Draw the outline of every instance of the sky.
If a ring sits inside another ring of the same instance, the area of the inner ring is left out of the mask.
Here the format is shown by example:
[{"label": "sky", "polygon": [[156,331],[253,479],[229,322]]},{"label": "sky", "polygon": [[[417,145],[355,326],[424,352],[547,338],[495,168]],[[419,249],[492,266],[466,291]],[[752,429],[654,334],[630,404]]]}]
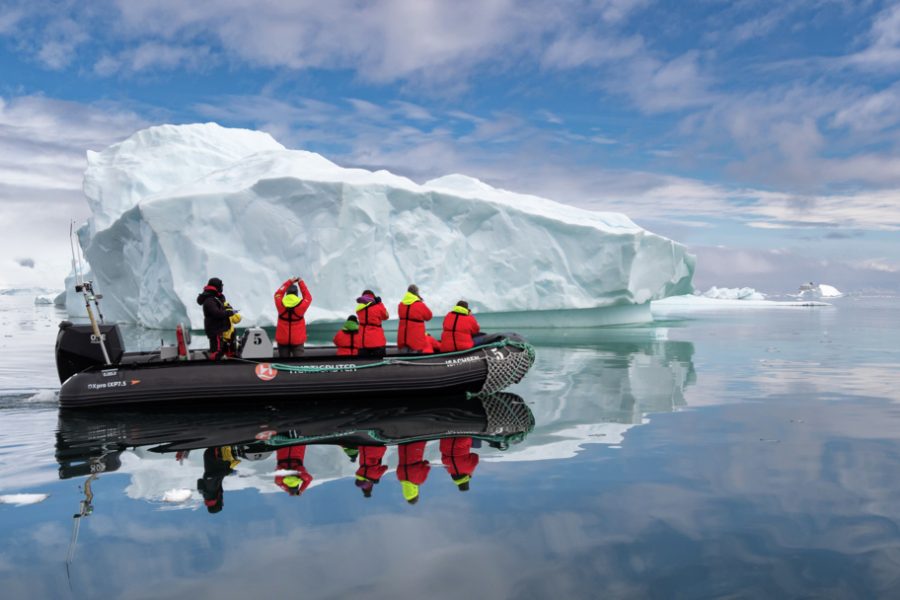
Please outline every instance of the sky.
[{"label": "sky", "polygon": [[464,173],[501,187],[595,210],[623,212],[645,228],[686,244],[698,258],[696,286],[750,286],[769,293],[794,291],[804,281],[826,282],[849,292],[900,291],[900,2],[869,0],[569,0],[395,0],[322,3],[314,0],[76,1],[0,0],[0,285],[27,284],[59,289],[70,259],[68,223],[89,216],[81,188],[86,150],[100,150],[144,127],[165,123],[215,122],[267,131],[287,147],[315,151],[344,166],[387,169],[420,182],[448,173]]}]

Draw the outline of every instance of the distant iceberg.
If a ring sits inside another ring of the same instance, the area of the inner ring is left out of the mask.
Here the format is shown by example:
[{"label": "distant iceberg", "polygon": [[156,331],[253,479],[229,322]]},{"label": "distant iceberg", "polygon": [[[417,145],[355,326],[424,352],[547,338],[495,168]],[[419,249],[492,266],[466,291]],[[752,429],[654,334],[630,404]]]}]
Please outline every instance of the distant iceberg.
[{"label": "distant iceberg", "polygon": [[801,285],[797,296],[803,299],[811,299],[838,298],[843,297],[844,294],[836,288],[827,284],[815,284],[811,282],[810,283]]},{"label": "distant iceberg", "polygon": [[504,326],[557,324],[573,316],[580,326],[650,320],[649,301],[691,292],[695,261],[683,245],[644,230],[622,214],[588,211],[539,197],[504,191],[464,175],[451,175],[420,184],[388,172],[343,168],[312,152],[288,150],[265,133],[206,124],[152,127],[98,153],[89,152],[84,187],[93,216],[78,234],[109,320],[169,329],[181,321],[199,329],[204,319],[194,299],[210,275],[224,279],[226,295],[248,324],[274,325],[273,291],[289,276],[304,276],[315,299],[307,317],[311,322],[341,320],[354,309],[355,298],[365,287],[377,291],[392,311],[409,283],[417,283],[435,314],[442,314],[460,298],[466,298],[480,316]]},{"label": "distant iceberg", "polygon": [[734,288],[719,288],[714,286],[702,294],[703,297],[717,299],[740,300],[766,300],[766,295],[750,287]]}]

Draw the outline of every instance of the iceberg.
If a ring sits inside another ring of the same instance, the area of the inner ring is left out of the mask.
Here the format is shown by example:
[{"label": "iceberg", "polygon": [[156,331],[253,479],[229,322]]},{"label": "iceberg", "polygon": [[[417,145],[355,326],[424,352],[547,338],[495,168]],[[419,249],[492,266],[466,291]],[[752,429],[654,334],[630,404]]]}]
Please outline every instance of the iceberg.
[{"label": "iceberg", "polygon": [[752,300],[754,301],[766,299],[765,294],[761,293],[750,287],[734,288],[719,288],[714,286],[702,294],[703,297],[717,299],[740,300]]},{"label": "iceberg", "polygon": [[801,285],[798,294],[795,295],[802,299],[843,298],[843,293],[833,286],[826,284],[815,284],[811,282],[810,283]]},{"label": "iceberg", "polygon": [[502,190],[465,175],[450,175],[420,184],[387,171],[344,168],[315,153],[288,149],[263,132],[225,128],[212,123],[148,128],[98,153],[90,152],[83,186],[93,215],[78,234],[108,319],[162,330],[183,322],[200,329],[204,318],[194,298],[211,275],[224,279],[226,297],[242,314],[245,324],[275,325],[272,293],[288,276],[303,276],[312,292],[313,304],[306,316],[310,323],[340,321],[354,310],[356,296],[366,287],[381,295],[391,313],[409,284],[416,283],[435,314],[440,316],[461,298],[467,299],[484,324],[504,327],[573,324],[579,327],[651,320],[649,301],[691,292],[695,260],[683,245],[644,230],[622,214],[589,211],[539,197]]}]

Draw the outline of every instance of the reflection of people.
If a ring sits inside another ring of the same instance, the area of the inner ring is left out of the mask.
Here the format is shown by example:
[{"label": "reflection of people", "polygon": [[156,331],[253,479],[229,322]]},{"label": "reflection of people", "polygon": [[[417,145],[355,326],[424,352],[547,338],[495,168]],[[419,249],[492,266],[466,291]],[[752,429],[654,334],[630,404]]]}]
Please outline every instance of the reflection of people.
[{"label": "reflection of people", "polygon": [[291,495],[299,496],[308,488],[313,479],[312,475],[307,470],[304,465],[304,459],[307,445],[292,446],[279,448],[276,453],[277,467],[275,478],[275,484]]},{"label": "reflection of people", "polygon": [[460,300],[444,318],[441,340],[441,352],[449,352],[470,349],[475,345],[472,336],[479,333],[480,329],[477,321],[469,309],[468,303],[464,300]]},{"label": "reflection of people", "polygon": [[382,464],[382,460],[386,451],[386,446],[359,446],[359,467],[356,472],[356,476],[355,485],[362,490],[364,497],[371,497],[373,486],[378,483],[388,468],[387,466]]},{"label": "reflection of people", "polygon": [[359,356],[379,358],[384,357],[386,352],[386,340],[381,323],[389,318],[388,312],[381,299],[370,290],[365,290],[357,300],[356,313],[361,333]]},{"label": "reflection of people", "polygon": [[442,462],[446,467],[453,481],[461,492],[468,491],[470,481],[479,461],[479,456],[471,451],[472,437],[454,437],[440,439],[440,449],[442,457]]},{"label": "reflection of people", "polygon": [[232,473],[240,461],[235,457],[232,446],[210,447],[204,451],[204,470],[203,477],[197,481],[197,488],[203,498],[209,513],[219,513],[223,507],[223,481],[225,477]]},{"label": "reflection of people", "polygon": [[274,294],[274,300],[278,315],[278,322],[276,330],[276,340],[278,347],[278,356],[281,358],[302,356],[307,335],[305,320],[304,316],[312,301],[311,294],[303,280],[297,276],[285,281]]},{"label": "reflection of people", "polygon": [[398,305],[398,313],[399,321],[397,343],[397,350],[416,353],[424,353],[429,346],[426,339],[425,322],[432,319],[432,313],[419,294],[419,288],[413,284],[408,287],[407,292]]},{"label": "reflection of people", "polygon": [[203,307],[204,321],[204,329],[210,344],[209,356],[210,360],[216,360],[224,356],[224,344],[223,335],[232,325],[230,318],[234,313],[232,309],[225,306],[226,301],[223,292],[223,283],[221,279],[214,277],[209,279],[208,283],[197,297],[197,303]]},{"label": "reflection of people", "polygon": [[401,484],[401,488],[404,499],[410,504],[415,504],[419,497],[419,488],[426,480],[431,466],[428,461],[424,459],[424,452],[427,441],[418,441],[398,445],[399,459],[396,473]]},{"label": "reflection of people", "polygon": [[359,448],[356,446],[341,446],[343,453],[347,456],[351,463],[356,462],[359,454]]}]

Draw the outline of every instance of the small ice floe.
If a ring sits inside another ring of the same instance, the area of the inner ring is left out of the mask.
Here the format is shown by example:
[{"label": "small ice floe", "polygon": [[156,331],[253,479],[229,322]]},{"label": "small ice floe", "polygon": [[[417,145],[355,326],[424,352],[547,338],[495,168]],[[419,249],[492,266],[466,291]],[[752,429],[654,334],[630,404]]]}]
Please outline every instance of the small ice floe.
[{"label": "small ice floe", "polygon": [[20,401],[24,404],[56,404],[58,401],[58,390],[45,389],[36,391],[34,394]]},{"label": "small ice floe", "polygon": [[757,291],[753,288],[748,287],[736,288],[719,288],[715,286],[701,294],[703,297],[716,299],[733,300],[766,300],[765,294]]},{"label": "small ice floe", "polygon": [[189,489],[179,489],[177,488],[168,490],[163,494],[162,501],[170,503],[182,503],[191,499],[193,491]]},{"label": "small ice floe", "polygon": [[41,494],[18,494],[0,495],[0,504],[8,504],[16,506],[22,506],[40,503],[48,498],[49,494]]},{"label": "small ice floe", "polygon": [[43,306],[54,305],[55,296],[39,295],[34,298],[34,304],[38,306]]}]

